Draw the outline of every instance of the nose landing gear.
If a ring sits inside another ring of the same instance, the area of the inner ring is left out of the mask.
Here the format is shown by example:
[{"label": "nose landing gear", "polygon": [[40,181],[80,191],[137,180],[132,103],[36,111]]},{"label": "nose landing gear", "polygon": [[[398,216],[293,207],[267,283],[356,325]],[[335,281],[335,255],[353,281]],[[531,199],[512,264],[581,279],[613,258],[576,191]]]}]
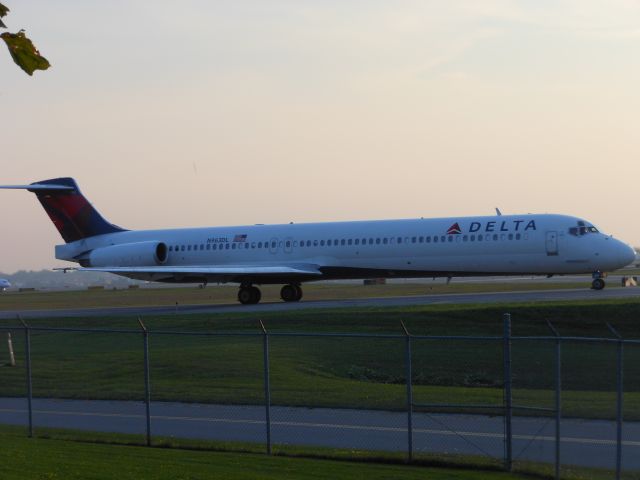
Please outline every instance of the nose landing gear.
[{"label": "nose landing gear", "polygon": [[592,274],[593,281],[592,279],[592,284],[591,288],[595,290],[600,290],[604,289],[606,284],[604,278],[607,276],[601,272],[596,272]]}]

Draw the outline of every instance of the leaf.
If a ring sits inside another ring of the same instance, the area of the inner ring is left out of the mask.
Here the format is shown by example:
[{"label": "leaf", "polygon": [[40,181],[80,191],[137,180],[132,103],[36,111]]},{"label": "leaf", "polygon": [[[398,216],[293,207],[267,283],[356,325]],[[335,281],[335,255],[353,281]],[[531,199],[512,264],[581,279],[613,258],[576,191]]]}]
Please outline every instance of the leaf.
[{"label": "leaf", "polygon": [[9,33],[7,32],[0,34],[0,38],[4,40],[15,63],[24,71],[31,76],[35,70],[45,70],[49,68],[50,64],[47,59],[40,55],[39,51],[35,47],[31,41],[25,35],[22,30],[16,34]]},{"label": "leaf", "polygon": [[[8,7],[4,6],[1,2],[0,5],[0,19],[6,16],[9,11]],[[0,27],[5,28],[7,28],[5,24],[4,24],[2,20],[0,20]]]}]

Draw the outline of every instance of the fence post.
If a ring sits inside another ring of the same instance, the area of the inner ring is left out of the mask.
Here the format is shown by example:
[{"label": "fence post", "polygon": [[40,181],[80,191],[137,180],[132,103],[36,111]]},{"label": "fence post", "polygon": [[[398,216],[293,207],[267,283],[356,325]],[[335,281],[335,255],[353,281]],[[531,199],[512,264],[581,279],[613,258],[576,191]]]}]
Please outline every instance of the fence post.
[{"label": "fence post", "polygon": [[503,350],[504,372],[504,411],[505,433],[505,452],[504,467],[506,471],[512,472],[512,392],[511,335],[511,316],[508,312],[503,315]]},{"label": "fence post", "polygon": [[26,375],[27,396],[28,406],[28,437],[33,438],[33,419],[32,396],[32,379],[30,341],[30,327],[22,319],[19,314],[17,317],[24,327],[25,333],[25,353]]},{"label": "fence post", "polygon": [[621,475],[622,459],[622,433],[623,411],[623,393],[624,395],[623,383],[624,341],[622,337],[612,325],[607,322],[607,327],[618,338],[617,349],[617,384],[616,407],[616,480],[619,480]]},{"label": "fence post", "polygon": [[269,362],[269,348],[268,333],[262,321],[259,321],[263,334],[263,354],[264,376],[265,413],[266,433],[266,438],[267,454],[271,456],[271,431],[270,408],[270,385]]},{"label": "fence post", "polygon": [[562,384],[561,375],[561,338],[558,332],[548,319],[547,324],[549,328],[553,333],[556,338],[555,387],[555,479],[560,480],[561,454],[561,393]]},{"label": "fence post", "polygon": [[148,331],[141,318],[138,316],[138,321],[143,333],[144,357],[144,370],[145,392],[145,404],[146,426],[146,445],[151,447],[151,434],[150,397],[150,379],[149,356],[149,352]]},{"label": "fence post", "polygon": [[406,385],[407,419],[408,445],[408,461],[411,462],[413,458],[413,433],[412,410],[413,405],[412,382],[412,361],[411,340],[411,336],[404,323],[400,321],[402,327],[406,336],[405,345],[405,365]]},{"label": "fence post", "polygon": [[7,341],[9,353],[9,366],[14,367],[16,366],[16,364],[13,346],[11,332],[7,332]]}]

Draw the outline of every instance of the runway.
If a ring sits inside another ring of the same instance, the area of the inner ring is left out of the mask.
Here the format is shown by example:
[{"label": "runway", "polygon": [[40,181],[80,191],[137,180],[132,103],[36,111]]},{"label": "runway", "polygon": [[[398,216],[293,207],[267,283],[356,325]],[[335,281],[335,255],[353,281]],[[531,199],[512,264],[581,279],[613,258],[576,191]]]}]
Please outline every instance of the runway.
[{"label": "runway", "polygon": [[586,288],[578,289],[542,290],[527,291],[453,294],[435,294],[415,296],[366,298],[342,300],[302,301],[298,303],[268,302],[255,305],[226,304],[222,305],[193,305],[130,307],[112,307],[42,310],[17,310],[0,312],[0,319],[15,319],[18,314],[25,319],[60,317],[127,316],[141,316],[175,314],[229,313],[293,311],[309,309],[334,309],[356,307],[392,307],[439,304],[462,304],[519,303],[549,301],[600,300],[626,298],[640,298],[640,288],[608,288],[598,291]]},{"label": "runway", "polygon": [[[327,409],[271,407],[271,432],[273,445],[300,445],[365,450],[407,452],[407,413],[367,410]],[[260,406],[209,405],[154,402],[151,406],[151,435],[211,440],[266,443],[265,407]],[[413,453],[438,453],[478,455],[502,461],[504,451],[503,418],[477,415],[429,414],[416,412],[413,416]],[[137,434],[145,434],[145,411],[143,403],[128,401],[97,401],[34,399],[34,427],[52,427]],[[564,419],[561,424],[561,457],[563,465],[578,465],[588,467],[615,468],[615,423],[611,421]],[[555,425],[552,418],[513,417],[513,461],[526,460],[553,463],[555,459]],[[640,470],[640,422],[625,422],[623,432],[623,466],[625,470]],[[0,424],[27,425],[26,399],[22,398],[0,398]]]}]

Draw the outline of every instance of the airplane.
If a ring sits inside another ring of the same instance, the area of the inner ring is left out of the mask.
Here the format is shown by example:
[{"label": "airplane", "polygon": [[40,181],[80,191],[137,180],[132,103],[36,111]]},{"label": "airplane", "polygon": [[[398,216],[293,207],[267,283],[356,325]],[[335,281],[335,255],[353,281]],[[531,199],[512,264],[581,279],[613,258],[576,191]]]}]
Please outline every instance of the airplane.
[{"label": "airplane", "polygon": [[2,292],[7,289],[11,287],[11,283],[6,279],[0,279],[0,292]]},{"label": "airplane", "polygon": [[303,294],[301,286],[304,282],[334,279],[407,278],[479,276],[545,275],[592,273],[592,289],[599,290],[605,287],[605,273],[629,265],[635,259],[635,251],[627,244],[601,232],[591,222],[572,216],[551,214],[502,215],[490,216],[318,223],[145,230],[127,230],[106,221],[81,193],[74,179],[66,177],[40,181],[28,185],[0,186],[4,189],[25,189],[35,194],[66,243],[55,247],[56,259],[79,263],[77,270],[107,272],[141,280],[172,283],[203,283],[214,282],[239,284],[238,301],[243,304],[257,304],[262,296],[257,285],[282,284],[280,295],[285,302],[299,301]]}]

